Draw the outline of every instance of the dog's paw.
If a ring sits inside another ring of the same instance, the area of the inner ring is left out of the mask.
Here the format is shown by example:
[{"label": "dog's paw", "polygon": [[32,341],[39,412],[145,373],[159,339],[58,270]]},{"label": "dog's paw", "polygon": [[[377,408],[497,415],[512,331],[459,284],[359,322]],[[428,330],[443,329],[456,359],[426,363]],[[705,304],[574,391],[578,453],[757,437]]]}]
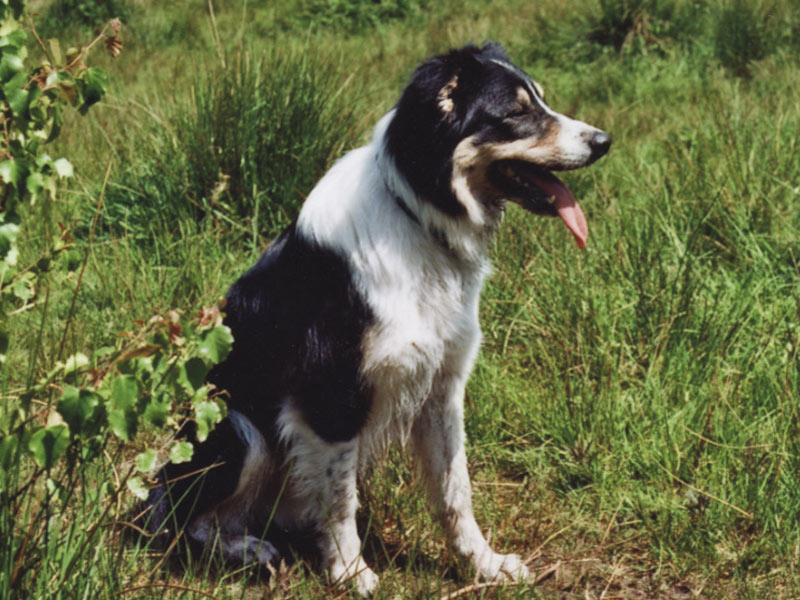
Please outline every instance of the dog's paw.
[{"label": "dog's paw", "polygon": [[269,567],[279,564],[282,556],[275,546],[268,541],[259,539],[253,536],[247,536],[244,541],[244,558],[246,563],[253,562],[257,562]]},{"label": "dog's paw", "polygon": [[367,566],[363,559],[359,558],[354,564],[347,566],[341,563],[337,565],[332,565],[330,569],[330,578],[333,583],[342,586],[352,585],[361,596],[368,596],[372,594],[377,587],[379,580],[378,576]]},{"label": "dog's paw", "polygon": [[281,559],[281,554],[271,543],[264,541],[258,547],[255,557],[258,562],[266,566],[273,566],[279,564]]},{"label": "dog's paw", "polygon": [[523,582],[530,581],[530,575],[528,569],[517,554],[507,554],[505,555],[492,552],[488,552],[477,558],[474,565],[482,578],[489,581],[498,580],[510,580]]},{"label": "dog's paw", "polygon": [[363,596],[368,596],[372,594],[378,586],[379,578],[372,570],[365,566],[356,576],[355,580],[357,591]]}]

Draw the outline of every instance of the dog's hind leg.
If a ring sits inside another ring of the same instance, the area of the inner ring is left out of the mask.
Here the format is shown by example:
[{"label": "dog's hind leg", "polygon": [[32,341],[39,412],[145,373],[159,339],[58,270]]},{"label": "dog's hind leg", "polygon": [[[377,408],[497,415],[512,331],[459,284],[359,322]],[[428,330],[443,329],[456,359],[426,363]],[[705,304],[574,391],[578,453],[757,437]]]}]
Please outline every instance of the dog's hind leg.
[{"label": "dog's hind leg", "polygon": [[153,529],[160,527],[174,528],[175,532],[185,528],[187,536],[212,551],[219,551],[225,558],[249,563],[255,561],[265,564],[278,564],[281,555],[270,542],[251,534],[260,532],[264,527],[259,518],[262,511],[266,487],[275,468],[274,460],[262,434],[248,418],[236,410],[231,410],[227,418],[212,431],[205,442],[196,446],[192,462],[175,465],[168,465],[164,472],[165,482],[150,500],[154,507]]},{"label": "dog's hind leg", "polygon": [[471,486],[467,468],[463,414],[464,380],[456,377],[443,378],[435,385],[433,394],[426,403],[412,430],[411,442],[413,455],[424,482],[431,507],[437,514],[446,529],[451,546],[461,555],[470,560],[482,578],[489,580],[506,578],[528,580],[528,570],[519,557],[513,554],[502,555],[493,551],[481,532],[473,515],[471,495]]},{"label": "dog's hind leg", "polygon": [[225,558],[241,562],[245,564],[256,562],[266,565],[277,565],[281,557],[280,552],[268,541],[238,530],[233,532],[226,531],[212,515],[208,515],[195,520],[186,532],[194,540],[213,550],[217,547]]}]

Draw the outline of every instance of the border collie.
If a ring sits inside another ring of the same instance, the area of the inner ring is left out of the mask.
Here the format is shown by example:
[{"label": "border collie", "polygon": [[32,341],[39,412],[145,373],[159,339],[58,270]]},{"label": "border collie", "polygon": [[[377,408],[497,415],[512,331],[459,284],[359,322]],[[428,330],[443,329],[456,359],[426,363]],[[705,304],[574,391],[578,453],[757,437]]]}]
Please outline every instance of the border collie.
[{"label": "border collie", "polygon": [[226,321],[236,338],[231,355],[210,374],[210,381],[229,394],[229,415],[196,450],[191,463],[166,466],[163,485],[151,492],[152,524],[184,530],[190,539],[215,546],[226,556],[269,564],[278,560],[279,552],[263,529],[268,522],[283,531],[308,531],[331,583],[353,582],[362,595],[373,591],[379,579],[363,560],[356,524],[357,482],[392,443],[407,446],[424,483],[431,508],[439,516],[454,551],[470,560],[481,577],[527,579],[527,568],[517,555],[494,553],[473,517],[463,422],[464,389],[480,346],[479,295],[489,268],[489,246],[509,200],[536,214],[559,216],[582,249],[588,236],[587,223],[573,195],[551,172],[585,167],[608,152],[612,138],[598,129],[555,112],[545,104],[541,87],[511,62],[500,45],[487,44],[480,48],[471,45],[428,59],[417,68],[395,107],[377,123],[371,143],[341,158],[312,190],[298,217],[232,287],[226,299]]}]

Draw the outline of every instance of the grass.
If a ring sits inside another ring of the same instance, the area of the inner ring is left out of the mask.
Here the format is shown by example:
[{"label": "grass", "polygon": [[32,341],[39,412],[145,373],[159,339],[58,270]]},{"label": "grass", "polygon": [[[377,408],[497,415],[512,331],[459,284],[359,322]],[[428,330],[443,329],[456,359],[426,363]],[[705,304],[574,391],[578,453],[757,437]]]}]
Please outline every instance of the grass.
[{"label": "grass", "polygon": [[[497,40],[544,85],[551,106],[609,130],[616,139],[611,154],[592,168],[565,177],[587,213],[592,236],[581,254],[561,225],[511,208],[493,250],[495,270],[483,297],[484,348],[467,392],[467,426],[476,515],[499,548],[521,553],[544,579],[536,586],[476,589],[467,597],[796,598],[800,536],[800,234],[796,34],[800,24],[790,1],[722,3],[623,1],[460,3],[389,2],[382,9],[365,2],[292,2],[264,7],[229,0],[215,5],[215,29],[204,2],[132,4],[126,52],[110,66],[113,92],[83,127],[68,127],[56,150],[73,160],[80,177],[56,208],[57,217],[90,254],[68,350],[100,347],[157,309],[191,310],[215,302],[283,224],[294,218],[302,196],[336,156],[367,138],[370,126],[395,100],[413,66],[426,55],[469,41]],[[78,486],[84,501],[63,506],[31,496],[0,520],[11,550],[2,553],[0,587],[7,597],[317,598],[334,592],[299,563],[267,582],[263,573],[213,561],[170,557],[121,535],[129,500],[105,492],[135,450],[87,465]],[[368,559],[383,579],[377,598],[439,598],[472,584],[472,573],[449,555],[399,452],[364,490],[360,515]],[[53,362],[70,298],[53,280],[47,300],[18,319],[18,329],[42,333],[12,350],[2,390],[13,408],[13,390]],[[19,567],[24,576],[9,588],[22,525],[49,517],[54,525],[38,538],[40,563]],[[86,248],[87,229],[108,161],[114,164],[97,240]],[[27,253],[36,256],[37,231],[31,230]]]},{"label": "grass", "polygon": [[242,50],[191,88],[189,103],[177,113],[167,129],[156,127],[145,149],[140,142],[130,150],[142,159],[130,161],[111,186],[104,205],[104,222],[111,229],[149,238],[153,223],[168,231],[183,222],[208,218],[220,220],[251,238],[257,234],[274,235],[297,213],[302,202],[302,190],[308,190],[330,162],[355,143],[353,108],[343,99],[341,66],[297,51],[279,54],[274,49],[269,55],[256,58]]}]

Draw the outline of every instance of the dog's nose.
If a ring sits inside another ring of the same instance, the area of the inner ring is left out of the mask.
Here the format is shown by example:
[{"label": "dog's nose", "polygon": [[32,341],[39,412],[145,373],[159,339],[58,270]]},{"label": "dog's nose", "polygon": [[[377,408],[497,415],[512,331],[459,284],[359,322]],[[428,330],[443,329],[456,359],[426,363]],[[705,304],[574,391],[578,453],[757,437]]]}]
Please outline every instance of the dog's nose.
[{"label": "dog's nose", "polygon": [[611,135],[601,131],[597,131],[592,137],[589,142],[589,144],[592,154],[592,159],[595,160],[603,156],[609,151],[612,141]]}]

